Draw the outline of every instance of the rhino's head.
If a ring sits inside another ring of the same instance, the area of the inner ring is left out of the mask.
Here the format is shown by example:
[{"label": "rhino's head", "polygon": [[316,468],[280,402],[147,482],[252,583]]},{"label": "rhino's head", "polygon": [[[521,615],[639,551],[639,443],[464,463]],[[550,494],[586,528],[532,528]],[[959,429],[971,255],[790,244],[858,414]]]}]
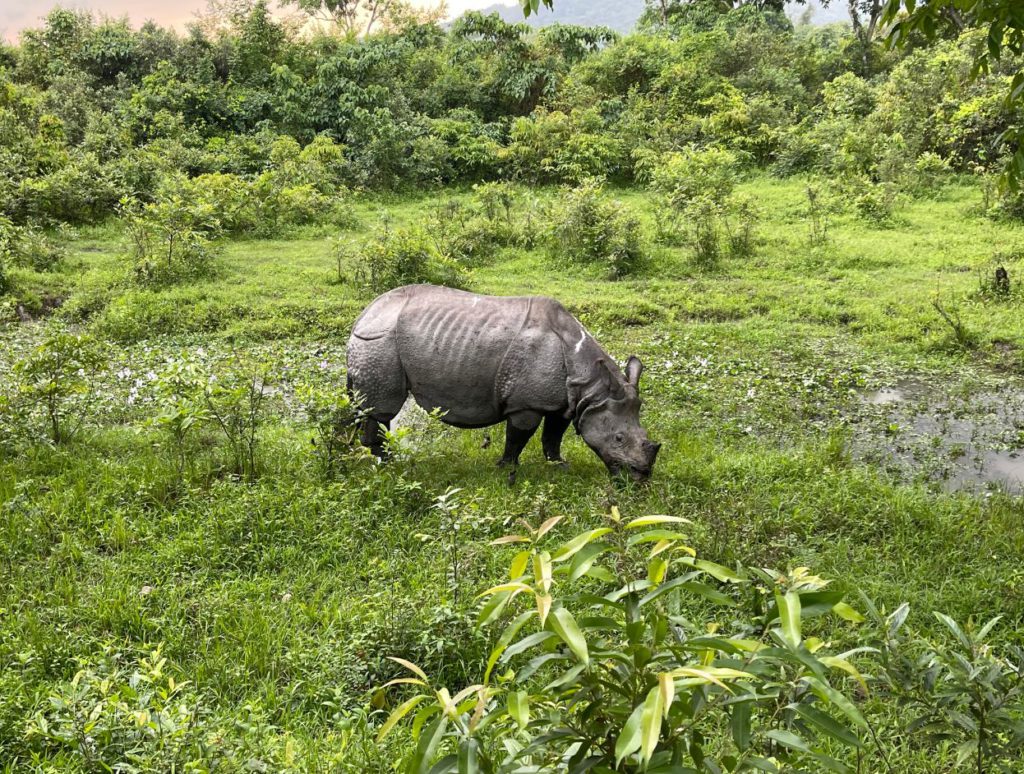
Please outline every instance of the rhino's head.
[{"label": "rhino's head", "polygon": [[576,427],[583,439],[605,463],[612,475],[626,473],[635,480],[643,481],[650,477],[661,444],[651,441],[639,421],[641,402],[639,395],[639,381],[643,368],[641,361],[633,355],[626,365],[624,380],[618,368],[604,360],[598,360],[577,404]]}]

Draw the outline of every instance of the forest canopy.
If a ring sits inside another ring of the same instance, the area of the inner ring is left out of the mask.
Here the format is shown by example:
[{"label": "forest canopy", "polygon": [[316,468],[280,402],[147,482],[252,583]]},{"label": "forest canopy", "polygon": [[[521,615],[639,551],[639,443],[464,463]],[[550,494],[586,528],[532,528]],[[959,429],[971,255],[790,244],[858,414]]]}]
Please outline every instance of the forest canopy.
[{"label": "forest canopy", "polygon": [[0,208],[13,223],[90,223],[110,217],[125,197],[146,202],[202,176],[218,175],[251,183],[271,173],[281,189],[327,198],[339,187],[386,189],[507,178],[539,183],[576,182],[593,176],[622,181],[643,178],[655,157],[691,148],[716,148],[734,153],[739,164],[785,175],[814,172],[900,186],[920,158],[966,174],[998,171],[1007,138],[1019,124],[1019,109],[1004,99],[1020,66],[1011,49],[976,79],[971,71],[988,42],[986,32],[948,28],[934,43],[909,31],[904,48],[887,48],[880,25],[797,27],[769,4],[674,3],[668,10],[653,2],[637,33],[622,37],[606,29],[556,25],[537,30],[470,12],[449,26],[401,14],[369,36],[305,34],[274,18],[265,2],[235,4],[218,25],[195,26],[183,35],[150,23],[134,30],[125,20],[96,18],[88,13],[57,8],[0,56]]}]

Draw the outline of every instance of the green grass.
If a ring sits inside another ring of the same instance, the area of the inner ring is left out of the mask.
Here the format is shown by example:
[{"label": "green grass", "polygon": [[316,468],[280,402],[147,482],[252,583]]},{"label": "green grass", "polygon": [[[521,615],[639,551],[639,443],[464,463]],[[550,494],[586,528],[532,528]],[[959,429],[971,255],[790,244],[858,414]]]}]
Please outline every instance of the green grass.
[{"label": "green grass", "polygon": [[[487,545],[519,519],[566,514],[557,534],[566,537],[595,524],[613,501],[627,514],[670,513],[693,519],[692,544],[707,558],[780,568],[804,565],[890,610],[909,600],[916,628],[934,631],[930,610],[941,610],[960,620],[1003,615],[996,639],[1019,642],[1024,628],[1024,508],[1009,495],[948,494],[927,483],[894,480],[848,453],[848,425],[858,402],[852,390],[912,371],[961,385],[992,376],[1013,381],[1024,367],[1021,296],[996,301],[979,292],[979,272],[991,272],[998,252],[1016,282],[1024,268],[1020,228],[973,215],[978,193],[966,186],[903,207],[895,228],[875,229],[849,214],[834,217],[831,243],[810,248],[801,182],[757,179],[743,185],[764,213],[755,255],[698,271],[681,248],[652,247],[648,266],[637,277],[609,283],[596,268],[569,266],[538,250],[506,249],[473,269],[470,289],[503,294],[538,293],[560,298],[619,360],[636,353],[644,360],[645,425],[664,446],[650,487],[624,490],[612,487],[600,462],[574,437],[567,441],[568,473],[543,464],[537,439],[528,446],[515,488],[494,467],[502,434],[482,450],[484,431],[458,431],[433,423],[414,431],[399,459],[383,467],[360,465],[333,483],[318,474],[307,427],[281,403],[265,432],[258,481],[249,487],[224,476],[224,452],[210,428],[201,434],[188,475],[179,480],[162,437],[146,424],[146,406],[124,407],[128,385],[114,374],[123,366],[140,375],[176,352],[257,352],[301,375],[325,360],[337,370],[350,324],[368,297],[336,277],[335,240],[313,230],[286,240],[229,242],[211,278],[164,291],[130,289],[121,282],[116,234],[109,229],[83,233],[61,273],[20,278],[70,295],[61,320],[93,331],[111,347],[112,370],[97,381],[97,424],[67,448],[28,448],[0,464],[0,759],[13,770],[88,770],[87,755],[25,733],[33,716],[50,710],[50,694],[68,695],[75,672],[129,674],[139,655],[158,642],[188,701],[202,708],[202,734],[222,751],[228,771],[260,760],[271,770],[390,770],[396,749],[375,750],[370,727],[384,717],[369,701],[375,686],[395,675],[386,655],[405,655],[453,686],[478,678],[489,640],[471,627],[476,593],[502,578],[508,550]],[[401,224],[422,219],[438,196],[358,202],[359,227],[336,238],[357,242],[371,231],[382,208]],[[961,350],[930,303],[937,292],[977,337],[977,349]],[[934,772],[942,756],[899,745],[893,753],[898,771]],[[461,488],[461,528],[455,532],[430,503],[450,487]],[[33,325],[4,330],[6,362],[39,334]],[[650,198],[640,190],[615,194],[650,220]],[[874,718],[893,729],[899,710],[875,701]],[[150,757],[148,770],[170,770],[169,759]],[[546,208],[556,207],[558,191],[541,192]],[[838,628],[830,636],[853,641],[855,634]]]}]

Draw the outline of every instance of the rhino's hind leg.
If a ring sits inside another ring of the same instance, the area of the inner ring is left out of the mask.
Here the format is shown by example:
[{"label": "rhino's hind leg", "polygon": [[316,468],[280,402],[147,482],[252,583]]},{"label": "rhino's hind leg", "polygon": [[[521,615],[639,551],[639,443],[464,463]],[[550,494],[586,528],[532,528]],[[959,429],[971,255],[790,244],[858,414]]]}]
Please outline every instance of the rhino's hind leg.
[{"label": "rhino's hind leg", "polygon": [[563,437],[571,422],[562,412],[553,412],[545,415],[542,437],[542,445],[545,457],[548,461],[558,463],[565,468],[569,465],[562,458],[560,449]]},{"label": "rhino's hind leg", "polygon": [[541,415],[532,411],[523,411],[509,416],[506,422],[506,436],[505,447],[502,457],[497,463],[499,467],[511,466],[512,469],[509,474],[509,484],[514,483],[521,453],[540,425]]}]

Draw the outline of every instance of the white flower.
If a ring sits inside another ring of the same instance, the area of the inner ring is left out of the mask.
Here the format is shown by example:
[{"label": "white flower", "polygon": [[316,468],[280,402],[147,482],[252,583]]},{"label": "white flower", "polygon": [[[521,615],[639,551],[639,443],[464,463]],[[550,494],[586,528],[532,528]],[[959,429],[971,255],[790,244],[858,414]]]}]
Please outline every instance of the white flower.
[{"label": "white flower", "polygon": [[124,367],[118,371],[116,375],[119,379],[124,380],[131,376],[132,372],[130,368]]},{"label": "white flower", "polygon": [[158,376],[153,370],[148,370],[144,377],[149,381],[153,381],[157,380]]}]

